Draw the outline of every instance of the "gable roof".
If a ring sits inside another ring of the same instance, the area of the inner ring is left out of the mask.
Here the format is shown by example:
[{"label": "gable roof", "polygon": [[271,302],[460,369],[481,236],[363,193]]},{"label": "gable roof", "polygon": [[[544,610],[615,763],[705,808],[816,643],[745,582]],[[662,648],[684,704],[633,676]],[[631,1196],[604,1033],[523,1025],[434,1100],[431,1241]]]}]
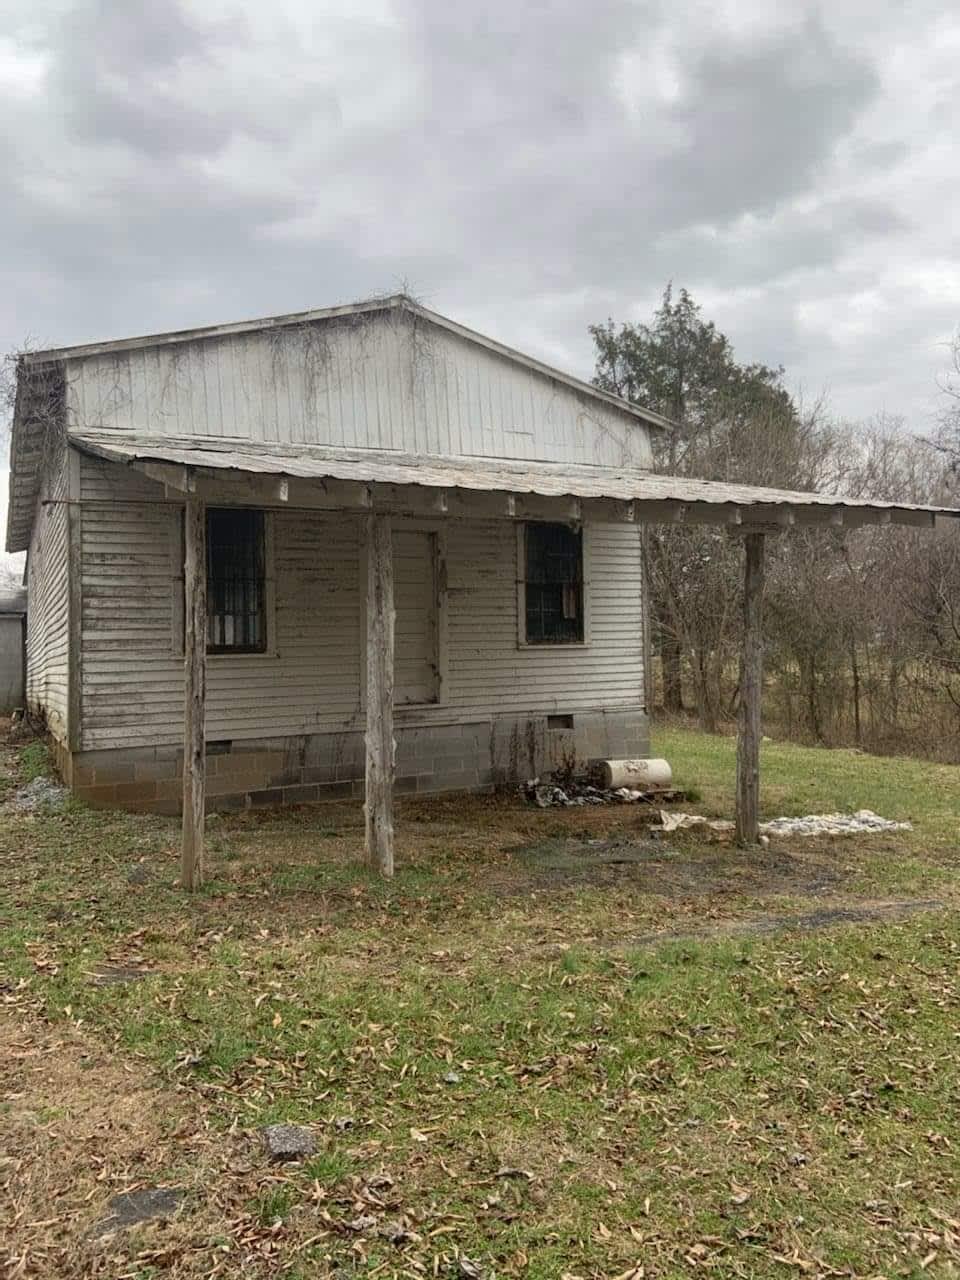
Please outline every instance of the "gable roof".
[{"label": "gable roof", "polygon": [[396,311],[406,312],[531,371],[570,387],[583,395],[602,401],[654,427],[667,428],[672,425],[668,418],[631,402],[456,322],[424,306],[406,294],[396,294],[333,307],[226,324],[50,349],[28,353],[21,357],[24,366],[69,360],[152,347],[165,346],[316,323],[379,312]]},{"label": "gable roof", "polygon": [[[28,547],[51,432],[66,430],[63,396],[68,363],[129,352],[161,348],[339,321],[355,317],[395,314],[411,316],[507,361],[539,379],[564,386],[582,397],[597,401],[634,422],[653,428],[669,428],[669,420],[464,326],[425,307],[403,293],[333,307],[226,324],[41,350],[22,354],[18,363],[18,383],[11,438],[10,485],[6,546],[8,551],[22,551]],[[57,395],[51,401],[51,387],[57,388]]]}]

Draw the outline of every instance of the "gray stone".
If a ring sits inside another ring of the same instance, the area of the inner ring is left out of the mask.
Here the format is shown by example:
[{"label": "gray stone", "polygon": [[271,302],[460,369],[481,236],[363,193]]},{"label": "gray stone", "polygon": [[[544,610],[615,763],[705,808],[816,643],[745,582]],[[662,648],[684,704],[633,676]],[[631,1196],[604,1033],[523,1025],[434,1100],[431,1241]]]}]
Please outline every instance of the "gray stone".
[{"label": "gray stone", "polygon": [[185,1192],[179,1188],[159,1187],[143,1189],[114,1196],[108,1204],[109,1215],[93,1226],[91,1233],[94,1237],[101,1237],[118,1230],[125,1230],[146,1221],[171,1217],[183,1201]]},{"label": "gray stone", "polygon": [[96,965],[89,978],[94,986],[103,986],[140,981],[151,974],[149,970],[119,965],[101,965]]},{"label": "gray stone", "polygon": [[274,1124],[264,1127],[261,1131],[264,1147],[270,1158],[275,1161],[295,1160],[311,1156],[316,1153],[317,1145],[313,1135],[306,1129],[300,1126],[289,1124]]}]

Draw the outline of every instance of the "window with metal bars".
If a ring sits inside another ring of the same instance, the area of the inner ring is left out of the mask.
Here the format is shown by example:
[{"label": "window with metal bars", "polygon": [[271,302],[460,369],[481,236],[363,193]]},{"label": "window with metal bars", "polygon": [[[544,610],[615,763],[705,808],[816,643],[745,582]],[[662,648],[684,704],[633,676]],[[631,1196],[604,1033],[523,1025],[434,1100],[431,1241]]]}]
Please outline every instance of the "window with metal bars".
[{"label": "window with metal bars", "polygon": [[256,653],[266,651],[266,608],[264,515],[262,511],[243,508],[210,508],[207,513],[207,571],[208,617],[207,652],[212,653]]},{"label": "window with metal bars", "polygon": [[563,524],[545,523],[528,523],[525,527],[525,639],[528,644],[582,643],[584,639],[583,577],[583,550],[582,531]]}]

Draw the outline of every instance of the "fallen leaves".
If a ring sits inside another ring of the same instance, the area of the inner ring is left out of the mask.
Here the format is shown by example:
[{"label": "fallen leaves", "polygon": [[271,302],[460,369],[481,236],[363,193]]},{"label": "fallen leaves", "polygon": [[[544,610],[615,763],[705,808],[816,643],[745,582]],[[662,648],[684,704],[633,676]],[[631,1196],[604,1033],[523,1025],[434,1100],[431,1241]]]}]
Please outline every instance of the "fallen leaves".
[{"label": "fallen leaves", "polygon": [[[29,1009],[59,1021],[40,1053],[33,1029],[8,1045],[0,1128],[15,1114],[27,1134],[0,1163],[0,1193],[15,1205],[7,1265],[29,1280],[211,1277],[344,1274],[483,1280],[565,1275],[583,1280],[655,1280],[701,1272],[741,1278],[947,1274],[959,1264],[957,1219],[957,924],[838,928],[835,933],[742,938],[730,931],[771,919],[759,895],[802,879],[789,863],[730,867],[714,850],[646,869],[656,896],[618,871],[608,887],[583,878],[572,893],[503,852],[498,843],[519,840],[510,811],[451,808],[445,829],[420,821],[408,852],[419,869],[387,888],[350,883],[359,820],[329,857],[318,851],[314,819],[225,818],[217,836],[241,859],[220,865],[231,885],[185,903],[156,866],[173,848],[159,830],[147,885],[112,887],[110,865],[88,862],[93,826],[82,826],[54,883],[49,851],[25,874],[21,849],[8,864],[27,912],[55,882],[58,915],[34,914],[14,971],[0,975],[0,1000],[26,1026]],[[142,1238],[121,1260],[74,1258],[67,1242],[108,1198],[167,1160],[192,1187],[183,1218]],[[125,1145],[101,1128],[76,1145],[33,1066],[55,1082],[83,1069],[121,1110],[138,1073],[163,1072],[163,1123]],[[311,1127],[319,1152],[302,1166],[267,1166],[254,1138],[261,1125],[280,1117]],[[77,980],[103,960],[150,966],[152,981],[114,991]],[[84,1043],[61,1019],[65,1007],[98,1037]],[[710,933],[724,936],[662,943],[662,932]],[[838,873],[821,852],[815,872]],[[108,819],[127,840],[128,817]],[[275,878],[296,873],[296,885],[284,890]]]}]

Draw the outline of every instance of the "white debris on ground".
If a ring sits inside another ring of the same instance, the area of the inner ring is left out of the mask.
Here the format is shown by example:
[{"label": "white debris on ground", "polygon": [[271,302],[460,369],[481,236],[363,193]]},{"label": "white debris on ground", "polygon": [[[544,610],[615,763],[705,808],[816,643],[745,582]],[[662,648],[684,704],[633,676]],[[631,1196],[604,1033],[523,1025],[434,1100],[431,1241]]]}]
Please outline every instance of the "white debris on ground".
[{"label": "white debris on ground", "polygon": [[[760,823],[760,831],[766,835],[789,836],[854,835],[858,834],[912,830],[912,823],[887,820],[867,808],[851,814],[834,813],[799,817],[781,817]],[[712,820],[700,815],[671,812],[660,810],[660,830],[666,833],[684,829],[705,829],[718,834],[733,833],[734,822],[722,819]]]},{"label": "white debris on ground", "polygon": [[683,793],[672,790],[643,791],[626,787],[614,788],[604,788],[577,781],[560,786],[552,783],[542,783],[538,777],[523,783],[519,789],[528,801],[540,808],[563,807],[578,807],[592,805],[629,804],[683,798]]},{"label": "white debris on ground", "polygon": [[660,830],[666,833],[670,833],[679,830],[701,828],[718,833],[728,833],[734,831],[734,823],[728,820],[720,819],[711,820],[702,815],[669,812],[665,810],[660,810]]},{"label": "white debris on ground", "polygon": [[[628,788],[602,788],[577,780],[567,782],[562,786],[535,778],[520,786],[520,792],[529,802],[541,808],[647,803],[654,804],[689,799],[684,792],[675,790],[644,791]],[[912,824],[885,819],[867,808],[851,814],[835,813],[806,815],[801,817],[779,817],[759,824],[764,844],[772,836],[837,836],[912,830]],[[677,812],[659,809],[660,824],[650,827],[651,833],[666,834],[685,829],[700,829],[722,838],[732,835],[736,825],[728,819],[710,819],[702,815]]]},{"label": "white debris on ground", "polygon": [[838,835],[912,830],[912,823],[886,819],[867,809],[862,809],[852,814],[834,813],[791,818],[781,817],[761,824],[761,830],[773,835]]},{"label": "white debris on ground", "polygon": [[23,812],[35,812],[39,810],[47,810],[58,811],[63,809],[69,790],[50,778],[38,776],[14,793],[11,800],[12,806]]}]

